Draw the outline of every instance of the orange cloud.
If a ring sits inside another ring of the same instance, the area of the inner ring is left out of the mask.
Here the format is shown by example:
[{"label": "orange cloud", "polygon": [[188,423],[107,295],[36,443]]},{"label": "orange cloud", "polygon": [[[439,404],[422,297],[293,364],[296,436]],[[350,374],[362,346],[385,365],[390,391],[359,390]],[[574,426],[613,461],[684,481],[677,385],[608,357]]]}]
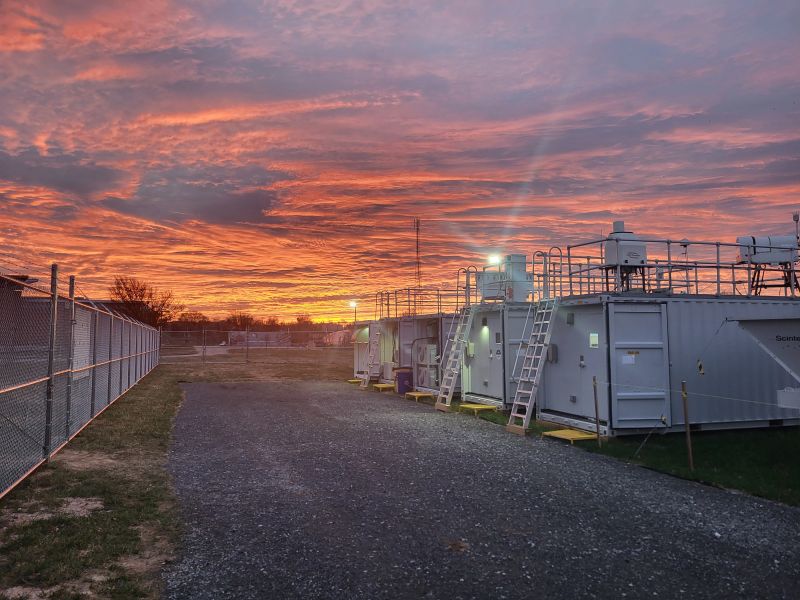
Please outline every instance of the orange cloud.
[{"label": "orange cloud", "polygon": [[556,2],[469,3],[398,9],[390,3],[284,2],[187,3],[174,1],[67,3],[5,2],[0,47],[0,95],[0,204],[3,208],[1,263],[43,275],[52,260],[76,275],[84,292],[103,297],[114,273],[133,274],[172,290],[192,308],[220,316],[233,309],[286,318],[306,312],[319,319],[349,318],[349,299],[359,297],[366,316],[376,291],[414,284],[414,215],[422,218],[424,281],[454,286],[456,270],[493,252],[526,252],[596,236],[618,217],[645,234],[697,238],[786,231],[800,191],[800,109],[797,104],[798,36],[784,26],[798,17],[796,3],[784,1],[746,13],[721,1],[702,7],[601,7],[588,21],[582,11]]}]

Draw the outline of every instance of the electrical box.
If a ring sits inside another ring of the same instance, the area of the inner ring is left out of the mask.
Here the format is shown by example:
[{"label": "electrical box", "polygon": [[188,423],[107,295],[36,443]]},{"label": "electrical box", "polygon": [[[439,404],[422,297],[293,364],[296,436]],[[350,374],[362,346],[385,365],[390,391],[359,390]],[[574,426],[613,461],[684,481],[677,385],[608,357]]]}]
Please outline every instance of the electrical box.
[{"label": "electrical box", "polygon": [[468,358],[473,358],[475,354],[475,347],[474,342],[467,341],[465,345],[465,353]]},{"label": "electrical box", "polygon": [[604,242],[604,250],[605,264],[609,266],[640,266],[647,264],[647,247],[645,243],[640,241],[638,237],[633,232],[625,231],[624,221],[616,221],[613,225],[613,232],[608,236],[608,240]]},{"label": "electrical box", "polygon": [[738,262],[742,263],[763,264],[790,264],[796,261],[798,257],[798,240],[793,236],[744,236],[737,238],[736,242],[739,246]]},{"label": "electrical box", "polygon": [[547,361],[551,363],[558,363],[558,347],[556,343],[551,343],[547,349]]}]

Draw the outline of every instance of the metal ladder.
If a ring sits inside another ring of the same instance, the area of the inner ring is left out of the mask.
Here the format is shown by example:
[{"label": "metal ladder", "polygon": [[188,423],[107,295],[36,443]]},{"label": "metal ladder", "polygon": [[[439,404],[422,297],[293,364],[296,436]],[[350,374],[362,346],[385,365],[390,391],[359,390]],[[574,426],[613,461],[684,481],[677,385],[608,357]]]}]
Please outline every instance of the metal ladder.
[{"label": "metal ladder", "polygon": [[[516,390],[509,420],[506,430],[524,436],[530,424],[534,404],[549,346],[552,333],[552,325],[557,309],[558,302],[557,297],[538,301],[537,307]],[[520,425],[517,420],[523,421]]]},{"label": "metal ladder", "polygon": [[371,338],[369,341],[369,355],[367,369],[365,373],[363,374],[360,386],[362,388],[368,388],[372,377],[372,371],[376,361],[380,346],[380,338],[381,332],[379,331],[375,334],[374,344]]},{"label": "metal ladder", "polygon": [[446,413],[450,406],[454,390],[460,371],[461,362],[475,315],[471,305],[467,305],[461,311],[444,366],[442,379],[436,401],[435,408]]}]

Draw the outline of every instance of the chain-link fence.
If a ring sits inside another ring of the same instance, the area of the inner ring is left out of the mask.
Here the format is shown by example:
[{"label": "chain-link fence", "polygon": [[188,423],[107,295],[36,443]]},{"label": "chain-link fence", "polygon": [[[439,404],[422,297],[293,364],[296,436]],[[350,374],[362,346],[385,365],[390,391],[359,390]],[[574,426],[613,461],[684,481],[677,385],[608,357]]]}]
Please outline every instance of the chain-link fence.
[{"label": "chain-link fence", "polygon": [[161,332],[161,363],[189,363],[194,362],[219,363],[232,363],[256,362],[267,357],[270,350],[298,348],[352,347],[352,330],[348,329],[302,331],[291,329],[272,331],[229,330],[209,329],[196,329],[192,330],[172,331],[165,330]]},{"label": "chain-link fence", "polygon": [[62,447],[90,421],[158,364],[159,335],[157,330],[123,316],[103,305],[75,299],[74,279],[70,278],[69,295],[59,294],[57,268],[53,265],[49,290],[24,276],[0,274],[0,498]]}]

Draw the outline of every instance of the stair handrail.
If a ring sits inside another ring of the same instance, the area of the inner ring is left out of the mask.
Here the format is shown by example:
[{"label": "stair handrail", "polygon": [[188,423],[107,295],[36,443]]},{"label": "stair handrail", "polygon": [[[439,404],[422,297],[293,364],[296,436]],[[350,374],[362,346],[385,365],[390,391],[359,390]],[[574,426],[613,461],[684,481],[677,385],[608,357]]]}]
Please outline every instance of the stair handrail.
[{"label": "stair handrail", "polygon": [[[555,297],[561,297],[563,294],[563,252],[561,248],[557,246],[552,246],[548,251],[548,263],[551,271],[556,273],[555,277],[552,277],[553,288],[555,288]],[[554,258],[557,258],[558,262],[558,266],[557,271],[554,267],[555,263]],[[557,284],[555,282],[557,276]]]}]

